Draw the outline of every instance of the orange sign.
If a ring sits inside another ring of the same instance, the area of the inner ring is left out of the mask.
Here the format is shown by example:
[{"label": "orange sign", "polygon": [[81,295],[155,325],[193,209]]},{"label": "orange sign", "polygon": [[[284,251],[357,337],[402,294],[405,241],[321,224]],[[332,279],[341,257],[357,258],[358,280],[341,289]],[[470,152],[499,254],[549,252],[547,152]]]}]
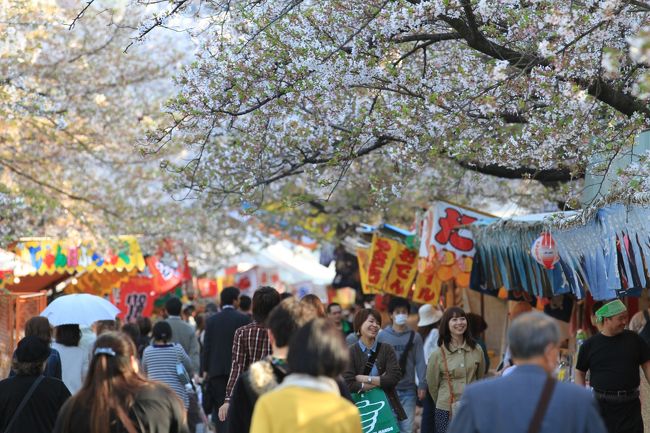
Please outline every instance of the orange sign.
[{"label": "orange sign", "polygon": [[431,271],[422,272],[418,273],[415,285],[416,286],[412,302],[432,304],[438,304],[442,287],[442,281],[437,278],[435,271],[429,270]]},{"label": "orange sign", "polygon": [[388,276],[384,290],[385,292],[396,296],[407,297],[417,271],[417,251],[408,249],[405,245],[399,245],[394,264],[392,267]]},{"label": "orange sign", "polygon": [[370,248],[359,248],[356,250],[357,256],[358,266],[359,272],[360,282],[363,294],[375,294],[368,286],[368,269],[370,257]]},{"label": "orange sign", "polygon": [[368,268],[368,281],[367,288],[373,293],[377,293],[382,290],[391,267],[396,257],[399,247],[398,242],[390,239],[384,238],[374,235],[371,249],[370,260]]}]

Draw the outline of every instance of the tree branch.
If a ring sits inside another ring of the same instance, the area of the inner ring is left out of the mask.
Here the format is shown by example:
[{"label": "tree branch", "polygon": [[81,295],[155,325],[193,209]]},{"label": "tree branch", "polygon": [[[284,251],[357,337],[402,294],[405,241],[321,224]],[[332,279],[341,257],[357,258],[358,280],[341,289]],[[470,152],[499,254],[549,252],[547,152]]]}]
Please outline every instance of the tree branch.
[{"label": "tree branch", "polygon": [[486,165],[453,159],[458,165],[466,169],[480,173],[507,179],[523,179],[528,178],[536,180],[545,185],[548,185],[567,182],[583,178],[584,171],[574,172],[568,168],[558,168],[541,170],[539,169],[525,167],[511,168],[506,167],[495,164],[488,164]]},{"label": "tree branch", "polygon": [[[493,58],[501,60],[506,60],[513,66],[527,73],[536,67],[547,67],[552,66],[550,61],[540,56],[522,53],[495,43],[489,40],[476,28],[471,28],[463,19],[444,16],[439,17],[446,22],[460,34],[469,47]],[[591,80],[578,78],[571,80],[584,89],[592,96],[622,113],[628,116],[638,113],[643,114],[646,118],[650,118],[650,108],[642,101],[629,94],[619,91],[601,78],[596,78]]]},{"label": "tree branch", "polygon": [[455,31],[450,33],[421,33],[397,37],[393,37],[391,40],[398,43],[402,43],[418,41],[427,42],[437,42],[449,40],[455,40],[462,39],[461,35]]}]

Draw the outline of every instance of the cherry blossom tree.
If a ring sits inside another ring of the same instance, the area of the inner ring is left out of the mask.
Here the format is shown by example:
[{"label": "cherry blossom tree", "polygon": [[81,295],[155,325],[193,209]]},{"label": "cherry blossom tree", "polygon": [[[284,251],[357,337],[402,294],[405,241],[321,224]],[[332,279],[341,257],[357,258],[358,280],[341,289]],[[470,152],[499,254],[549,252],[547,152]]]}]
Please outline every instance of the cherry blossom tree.
[{"label": "cherry blossom tree", "polygon": [[530,179],[552,190],[539,196],[576,205],[587,164],[595,156],[605,161],[592,169],[605,172],[609,160],[628,151],[637,134],[648,126],[648,109],[647,33],[649,2],[629,0],[586,1],[574,2],[502,0],[455,0],[285,1],[215,0],[198,3],[178,0],[169,2],[166,10],[144,21],[134,39],[141,41],[179,12],[193,7],[200,25],[190,30],[203,45],[195,60],[177,79],[179,94],[167,106],[171,121],[149,135],[149,150],[154,151],[171,143],[183,143],[190,157],[181,164],[168,164],[175,190],[218,204],[252,203],[261,208],[267,202],[310,203],[313,209],[325,210],[358,204],[345,200],[337,204],[336,197],[387,196],[402,207],[400,198],[432,183],[447,185],[441,190],[454,190],[452,171],[469,170],[491,176],[478,178],[479,183],[501,185],[496,179]]},{"label": "cherry blossom tree", "polygon": [[173,219],[183,211],[174,210],[160,180],[159,161],[143,159],[134,145],[147,128],[155,127],[162,102],[169,94],[168,81],[180,56],[178,50],[166,49],[161,55],[151,56],[141,47],[127,55],[122,52],[141,16],[131,16],[123,6],[86,8],[83,20],[74,20],[80,11],[78,2],[4,2],[0,8],[0,192],[4,204],[0,208],[1,234],[4,240],[25,236],[98,236],[122,233],[159,234],[174,226]]}]

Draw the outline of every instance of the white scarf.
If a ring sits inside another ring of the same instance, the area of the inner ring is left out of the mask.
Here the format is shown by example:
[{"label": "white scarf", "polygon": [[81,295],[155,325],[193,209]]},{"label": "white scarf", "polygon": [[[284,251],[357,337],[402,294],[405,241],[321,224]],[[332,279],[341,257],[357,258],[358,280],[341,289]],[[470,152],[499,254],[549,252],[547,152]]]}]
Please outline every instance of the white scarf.
[{"label": "white scarf", "polygon": [[338,384],[334,379],[324,376],[319,376],[317,377],[305,374],[293,373],[286,376],[280,385],[275,389],[279,389],[292,386],[310,389],[322,392],[326,392],[333,393],[337,395],[340,395]]}]

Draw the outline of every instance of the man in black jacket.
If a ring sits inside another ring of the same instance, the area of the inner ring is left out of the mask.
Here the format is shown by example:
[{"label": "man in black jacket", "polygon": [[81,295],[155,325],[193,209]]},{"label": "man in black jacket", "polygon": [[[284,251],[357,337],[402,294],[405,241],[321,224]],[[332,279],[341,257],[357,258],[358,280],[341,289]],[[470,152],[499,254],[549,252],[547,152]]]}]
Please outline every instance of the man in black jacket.
[{"label": "man in black jacket", "polygon": [[226,388],[230,373],[232,357],[231,357],[234,334],[238,328],[251,322],[251,318],[237,311],[240,292],[236,287],[227,287],[220,294],[222,311],[212,316],[207,320],[205,334],[201,371],[208,381],[207,388],[212,410],[212,419],[216,426],[218,433],[223,433],[227,430],[225,423],[218,420],[217,409],[224,403]]}]

